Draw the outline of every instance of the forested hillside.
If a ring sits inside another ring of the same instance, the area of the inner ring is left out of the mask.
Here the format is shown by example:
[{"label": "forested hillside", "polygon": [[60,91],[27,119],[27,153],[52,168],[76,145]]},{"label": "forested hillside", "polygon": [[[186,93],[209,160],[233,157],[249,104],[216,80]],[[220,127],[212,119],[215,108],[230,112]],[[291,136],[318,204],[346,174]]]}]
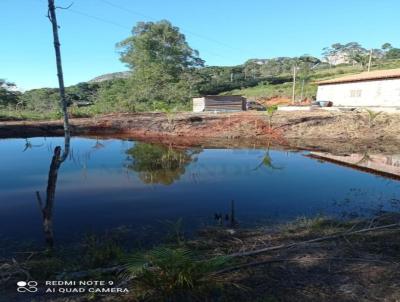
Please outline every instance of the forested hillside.
[{"label": "forested hillside", "polygon": [[[70,111],[73,116],[88,116],[113,112],[170,111],[190,110],[190,99],[195,96],[209,94],[240,94],[253,99],[277,97],[292,97],[293,72],[296,72],[295,100],[315,97],[316,85],[312,83],[317,80],[364,71],[371,61],[371,69],[387,69],[400,67],[400,49],[386,43],[379,48],[368,50],[358,43],[352,42],[345,44],[337,43],[323,49],[321,59],[310,55],[304,55],[297,57],[282,57],[266,59],[251,59],[238,66],[205,66],[197,50],[192,49],[179,29],[166,20],[156,22],[139,22],[132,30],[132,35],[118,43],[117,47],[121,55],[120,59],[131,71],[103,75],[85,83],[80,83],[67,88]],[[0,116],[12,116],[16,118],[59,118],[58,90],[51,88],[45,88],[30,90],[23,93],[12,90],[13,84],[0,80]]]}]

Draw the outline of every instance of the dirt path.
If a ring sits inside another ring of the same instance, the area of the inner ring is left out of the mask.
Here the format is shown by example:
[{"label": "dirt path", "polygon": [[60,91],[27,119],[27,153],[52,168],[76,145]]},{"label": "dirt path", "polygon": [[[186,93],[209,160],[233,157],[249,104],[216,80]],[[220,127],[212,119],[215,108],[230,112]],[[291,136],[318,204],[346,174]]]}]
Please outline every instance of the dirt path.
[{"label": "dirt path", "polygon": [[[180,113],[170,116],[160,113],[112,114],[94,118],[71,119],[73,135],[88,136],[109,136],[165,142],[172,142],[176,145],[189,146],[199,145],[210,146],[223,146],[235,144],[241,146],[268,145],[279,145],[293,148],[345,152],[362,150],[366,148],[374,151],[385,152],[392,152],[397,150],[400,142],[400,114],[391,114],[383,113],[370,123],[368,113],[346,112],[338,112],[318,110],[314,111],[277,112],[272,119],[272,127],[269,128],[265,113],[259,112],[221,113],[217,114],[211,113]],[[44,136],[55,136],[62,135],[62,126],[61,121],[12,121],[8,122],[0,122],[0,138]]]}]

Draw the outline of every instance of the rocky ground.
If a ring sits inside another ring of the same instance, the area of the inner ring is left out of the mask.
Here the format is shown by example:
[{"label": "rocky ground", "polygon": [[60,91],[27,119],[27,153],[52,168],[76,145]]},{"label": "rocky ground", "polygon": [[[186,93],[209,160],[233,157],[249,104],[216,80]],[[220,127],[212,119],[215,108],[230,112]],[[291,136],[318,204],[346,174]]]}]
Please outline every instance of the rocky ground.
[{"label": "rocky ground", "polygon": [[[279,111],[273,116],[270,128],[266,113],[262,112],[217,113],[178,113],[174,114],[154,113],[113,114],[92,118],[71,119],[72,134],[83,136],[107,136],[172,143],[177,146],[189,146],[202,145],[206,147],[219,146],[256,146],[277,145],[289,148],[344,152],[359,151],[366,148],[378,152],[391,152],[396,151],[400,137],[400,114],[394,114],[382,113],[373,118],[366,112],[346,112],[317,110],[311,111],[306,110],[289,112]],[[62,121],[2,121],[0,125],[0,138],[44,136],[52,136],[63,135]]]}]

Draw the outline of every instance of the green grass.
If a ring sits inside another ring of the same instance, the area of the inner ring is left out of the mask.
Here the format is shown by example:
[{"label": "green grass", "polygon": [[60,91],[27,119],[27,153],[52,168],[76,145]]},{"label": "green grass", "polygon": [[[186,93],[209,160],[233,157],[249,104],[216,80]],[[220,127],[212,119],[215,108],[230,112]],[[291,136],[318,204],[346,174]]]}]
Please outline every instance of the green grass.
[{"label": "green grass", "polygon": [[182,247],[176,248],[159,247],[145,253],[135,253],[128,257],[126,262],[127,276],[135,276],[133,292],[138,300],[159,301],[211,301],[213,295],[229,286],[239,286],[214,273],[230,264],[230,258],[222,256],[205,259],[198,258],[197,254],[190,250]]},{"label": "green grass", "polygon": [[16,110],[0,109],[0,121],[7,120],[56,120],[61,118],[62,116],[58,113],[60,112],[51,112],[53,111],[45,112],[38,112],[26,110]]},{"label": "green grass", "polygon": [[[254,87],[233,90],[228,92],[222,93],[224,95],[228,95],[235,94],[242,95],[250,99],[265,97],[267,98],[274,97],[284,97],[291,98],[292,94],[292,85],[291,81],[286,83],[280,84],[271,85],[273,84],[260,84]],[[305,85],[303,93],[303,98],[306,97],[310,98],[316,95],[317,86],[314,84]],[[299,100],[301,93],[301,86],[297,84],[295,89],[296,95]]]}]

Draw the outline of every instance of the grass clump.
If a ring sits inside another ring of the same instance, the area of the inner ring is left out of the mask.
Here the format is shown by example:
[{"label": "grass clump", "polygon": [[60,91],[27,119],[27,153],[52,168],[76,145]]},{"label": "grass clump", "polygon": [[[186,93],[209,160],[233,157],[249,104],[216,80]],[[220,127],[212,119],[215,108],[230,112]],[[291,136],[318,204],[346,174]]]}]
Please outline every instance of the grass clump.
[{"label": "grass clump", "polygon": [[333,220],[325,216],[318,215],[310,218],[306,217],[300,217],[293,221],[282,226],[283,235],[284,234],[288,236],[295,235],[305,235],[322,236],[335,233],[341,231],[343,231],[346,226],[349,226],[345,223],[342,223],[338,221]]},{"label": "grass clump", "polygon": [[127,272],[129,276],[134,276],[134,292],[138,298],[153,301],[200,301],[212,294],[215,296],[218,291],[222,290],[225,286],[230,285],[228,281],[214,273],[226,266],[229,260],[227,257],[217,257],[209,259],[200,259],[191,251],[185,248],[174,248],[160,247],[143,254],[136,254],[129,257],[126,262]]},{"label": "grass clump", "polygon": [[85,253],[84,261],[85,265],[91,268],[104,267],[110,265],[119,263],[125,255],[124,249],[115,238],[107,236],[99,236],[92,234],[90,234],[85,237],[83,245]]}]

